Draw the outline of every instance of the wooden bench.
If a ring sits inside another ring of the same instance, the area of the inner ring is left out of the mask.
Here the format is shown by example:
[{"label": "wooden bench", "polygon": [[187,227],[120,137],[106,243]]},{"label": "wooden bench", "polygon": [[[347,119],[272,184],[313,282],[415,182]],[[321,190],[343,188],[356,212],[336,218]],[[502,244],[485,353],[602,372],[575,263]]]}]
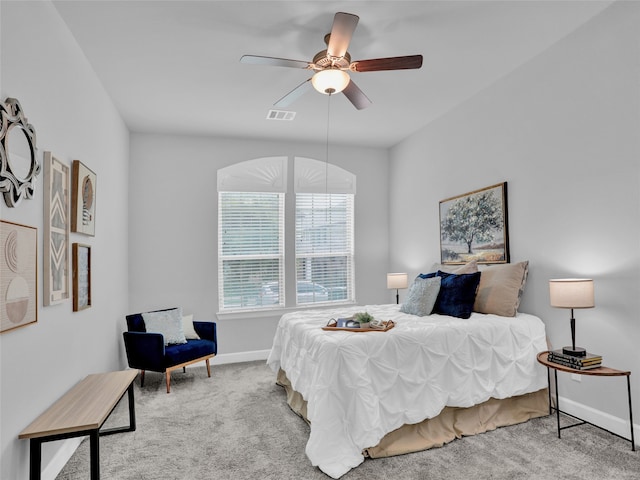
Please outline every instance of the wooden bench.
[{"label": "wooden bench", "polygon": [[[77,384],[37,418],[19,434],[19,439],[30,439],[30,480],[39,480],[41,476],[41,445],[45,442],[81,436],[90,436],[90,444],[91,480],[100,479],[99,450],[99,436],[126,431],[134,431],[136,427],[133,382],[137,374],[137,370],[126,370],[113,372],[89,375]],[[100,431],[100,429],[126,392],[128,392],[129,412],[129,426],[113,428]]]}]

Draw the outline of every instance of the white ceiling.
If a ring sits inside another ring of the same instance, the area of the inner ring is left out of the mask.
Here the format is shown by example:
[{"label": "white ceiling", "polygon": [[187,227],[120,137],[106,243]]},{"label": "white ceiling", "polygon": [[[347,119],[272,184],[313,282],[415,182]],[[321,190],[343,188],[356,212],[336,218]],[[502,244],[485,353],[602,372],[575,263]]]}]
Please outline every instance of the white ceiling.
[{"label": "white ceiling", "polygon": [[[311,141],[341,143],[388,148],[532,59],[607,7],[612,1],[498,1],[486,0],[462,1],[156,1],[53,0],[55,5],[132,131]],[[325,46],[323,36],[330,31],[334,15],[338,10],[359,15],[360,20],[348,50],[353,60],[419,54],[425,57],[420,70],[355,73],[351,77],[374,103],[366,110],[357,111],[342,94],[330,97],[312,91],[286,109],[297,112],[294,122],[266,121],[267,112],[278,99],[312,75],[307,70],[242,64],[238,62],[243,53],[308,61]]]}]

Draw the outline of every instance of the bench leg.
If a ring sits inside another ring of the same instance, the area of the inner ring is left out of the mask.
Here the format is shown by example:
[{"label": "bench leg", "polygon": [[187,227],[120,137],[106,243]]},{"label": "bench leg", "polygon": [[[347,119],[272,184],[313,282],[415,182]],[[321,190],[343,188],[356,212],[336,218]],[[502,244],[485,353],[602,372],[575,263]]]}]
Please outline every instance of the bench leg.
[{"label": "bench leg", "polygon": [[141,388],[144,387],[145,370],[141,370],[140,372],[141,376]]},{"label": "bench leg", "polygon": [[41,480],[41,447],[42,443],[39,438],[32,438],[30,441],[30,480]]},{"label": "bench leg", "polygon": [[167,370],[165,376],[166,374],[166,386],[167,394],[171,393],[170,392],[171,370]]},{"label": "bench leg", "polygon": [[210,363],[210,359],[208,357],[205,362],[206,362],[207,371],[208,375],[208,377],[211,377]]},{"label": "bench leg", "polygon": [[99,446],[99,433],[97,429],[90,432],[90,476],[91,480],[99,480],[100,476],[100,469]]}]

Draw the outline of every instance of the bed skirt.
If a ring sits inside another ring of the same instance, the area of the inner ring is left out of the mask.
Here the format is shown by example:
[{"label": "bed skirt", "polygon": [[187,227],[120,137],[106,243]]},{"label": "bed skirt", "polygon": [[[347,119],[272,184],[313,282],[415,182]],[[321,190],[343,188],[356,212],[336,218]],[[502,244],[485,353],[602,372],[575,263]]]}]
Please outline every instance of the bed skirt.
[{"label": "bed skirt", "polygon": [[[384,436],[378,445],[367,448],[363,451],[363,456],[371,458],[381,458],[420,451],[435,447],[440,447],[454,439],[494,430],[499,427],[522,423],[534,418],[549,415],[549,402],[548,391],[546,388],[532,393],[500,400],[492,398],[478,405],[466,408],[458,407],[446,407],[435,417],[416,424],[406,424]],[[293,389],[284,371],[280,369],[277,375],[277,384],[285,388],[287,398],[287,402],[291,409],[309,423],[307,416],[307,403],[301,395]]]}]

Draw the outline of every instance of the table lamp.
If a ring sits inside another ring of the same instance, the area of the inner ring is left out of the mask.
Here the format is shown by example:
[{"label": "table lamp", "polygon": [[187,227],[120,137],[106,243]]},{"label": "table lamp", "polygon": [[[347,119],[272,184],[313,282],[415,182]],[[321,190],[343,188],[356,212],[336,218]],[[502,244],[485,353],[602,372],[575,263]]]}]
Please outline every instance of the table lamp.
[{"label": "table lamp", "polygon": [[582,279],[570,278],[568,279],[553,279],[549,280],[550,295],[550,302],[552,307],[571,309],[571,330],[572,346],[563,347],[563,354],[579,357],[586,355],[586,349],[575,346],[575,326],[574,309],[583,308],[594,308],[594,287],[592,279]]},{"label": "table lamp", "polygon": [[387,273],[387,289],[396,289],[396,301],[399,305],[399,289],[403,289],[407,288],[408,284],[408,275],[405,273]]}]

